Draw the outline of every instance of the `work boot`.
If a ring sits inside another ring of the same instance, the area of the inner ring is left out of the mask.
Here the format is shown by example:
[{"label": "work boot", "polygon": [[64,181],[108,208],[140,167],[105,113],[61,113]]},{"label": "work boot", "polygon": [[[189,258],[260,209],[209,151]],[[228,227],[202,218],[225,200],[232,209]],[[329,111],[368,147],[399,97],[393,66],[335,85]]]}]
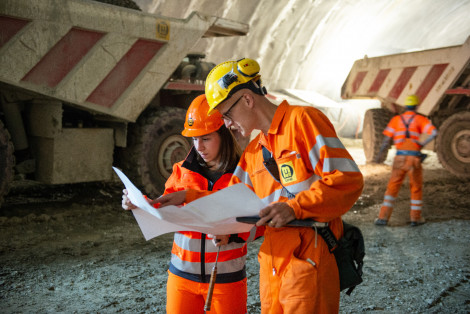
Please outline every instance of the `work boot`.
[{"label": "work boot", "polygon": [[374,224],[378,226],[386,226],[388,222],[388,221],[384,219],[377,218],[374,220]]},{"label": "work boot", "polygon": [[415,221],[411,221],[410,225],[412,226],[410,227],[414,227],[422,225],[426,222],[424,218],[422,216],[419,220]]}]

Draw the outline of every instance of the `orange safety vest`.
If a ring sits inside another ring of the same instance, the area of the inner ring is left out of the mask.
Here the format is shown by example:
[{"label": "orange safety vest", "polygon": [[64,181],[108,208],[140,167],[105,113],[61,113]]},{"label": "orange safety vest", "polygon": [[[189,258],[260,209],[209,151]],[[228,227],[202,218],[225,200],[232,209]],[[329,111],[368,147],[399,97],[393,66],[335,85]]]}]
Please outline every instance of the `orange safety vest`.
[{"label": "orange safety vest", "polygon": [[[216,259],[217,249],[213,244],[211,239],[208,239],[204,233],[196,232],[183,231],[175,233],[169,270],[171,273],[193,281],[206,283],[210,281],[210,275]],[[172,173],[165,185],[165,190],[164,195],[178,191],[189,189],[215,191],[227,187],[233,172],[224,173],[216,182],[212,182],[201,174],[203,169],[196,159],[197,153],[194,146],[184,161],[174,164]],[[221,247],[218,261],[218,271],[216,279],[216,283],[229,283],[243,280],[246,276],[245,265],[247,250],[246,241],[250,241],[262,235],[262,231],[254,228],[251,232],[235,235],[231,235],[229,244],[225,245]]]},{"label": "orange safety vest", "polygon": [[394,144],[398,150],[420,151],[421,147],[419,141],[421,134],[425,133],[431,135],[436,132],[436,128],[434,127],[429,119],[412,111],[407,111],[392,118],[383,132],[384,135],[393,139]]}]

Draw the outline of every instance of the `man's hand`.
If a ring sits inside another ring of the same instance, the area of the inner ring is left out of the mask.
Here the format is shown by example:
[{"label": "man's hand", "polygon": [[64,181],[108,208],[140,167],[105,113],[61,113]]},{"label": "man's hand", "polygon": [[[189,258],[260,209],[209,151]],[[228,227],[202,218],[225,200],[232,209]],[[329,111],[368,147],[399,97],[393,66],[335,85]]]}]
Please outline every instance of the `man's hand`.
[{"label": "man's hand", "polygon": [[230,236],[231,235],[214,235],[208,234],[207,237],[212,239],[213,244],[217,247],[228,244]]},{"label": "man's hand", "polygon": [[184,191],[179,191],[162,196],[158,198],[153,201],[155,203],[160,203],[159,207],[163,207],[171,205],[175,205],[176,206],[180,205],[184,203],[186,198],[186,191],[182,190]]},{"label": "man's hand", "polygon": [[283,227],[288,223],[296,218],[294,211],[291,207],[284,202],[277,202],[269,205],[261,210],[260,209],[259,216],[262,218],[256,223],[256,227],[257,226],[267,225],[271,227]]},{"label": "man's hand", "polygon": [[126,210],[132,210],[137,208],[129,199],[127,195],[128,195],[128,193],[127,189],[125,189],[123,190],[122,201],[122,208]]}]

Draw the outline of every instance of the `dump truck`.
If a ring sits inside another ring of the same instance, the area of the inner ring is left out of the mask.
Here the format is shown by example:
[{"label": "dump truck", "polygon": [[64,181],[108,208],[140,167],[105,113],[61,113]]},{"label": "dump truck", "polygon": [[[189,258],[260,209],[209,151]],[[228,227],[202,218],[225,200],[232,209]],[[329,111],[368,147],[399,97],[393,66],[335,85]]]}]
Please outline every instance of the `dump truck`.
[{"label": "dump truck", "polygon": [[184,19],[170,18],[108,4],[84,0],[1,0],[0,8],[0,205],[14,179],[27,179],[51,185],[116,180],[111,166],[119,166],[140,187],[149,195],[155,196],[163,191],[166,179],[171,173],[173,163],[184,159],[192,143],[181,135],[187,108],[194,97],[204,92],[204,79],[215,64],[204,60],[204,54],[191,50],[201,38],[211,37],[244,36],[248,31],[248,24],[194,12]]},{"label": "dump truck", "polygon": [[[364,151],[367,162],[373,162],[378,156],[383,137],[382,133],[392,116],[404,112],[404,101],[407,96],[413,94],[417,95],[421,102],[417,109],[418,113],[428,117],[438,129],[438,136],[430,149],[436,151],[439,160],[443,167],[458,177],[465,178],[470,178],[470,36],[462,45],[382,56],[361,59],[355,61],[342,87],[341,93],[342,99],[379,99],[381,104],[380,108],[375,108],[367,110],[364,117],[362,138]],[[383,154],[378,162],[383,162],[388,154]]]}]

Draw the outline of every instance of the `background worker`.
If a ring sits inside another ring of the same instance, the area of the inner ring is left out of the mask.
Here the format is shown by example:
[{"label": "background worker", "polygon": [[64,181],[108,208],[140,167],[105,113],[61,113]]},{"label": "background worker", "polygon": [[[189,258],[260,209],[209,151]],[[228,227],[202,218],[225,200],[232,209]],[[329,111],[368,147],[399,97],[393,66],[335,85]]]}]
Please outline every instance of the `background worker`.
[{"label": "background worker", "polygon": [[[217,253],[217,247],[221,246],[218,261],[218,271],[213,292],[211,310],[207,313],[246,313],[247,287],[245,264],[247,251],[246,242],[254,239],[256,227],[252,232],[235,235],[216,236],[219,241],[215,247],[210,237],[204,233],[183,231],[175,232],[167,285],[167,312],[172,314],[203,313],[206,298],[209,286],[210,277]],[[164,195],[189,188],[199,190],[220,190],[227,186],[239,159],[241,152],[235,139],[229,130],[224,126],[222,118],[219,113],[210,116],[206,114],[209,109],[205,95],[200,95],[193,101],[188,109],[182,135],[192,137],[194,144],[185,160],[175,164],[171,175],[165,185]],[[123,199],[123,205],[125,209],[134,208],[124,192]],[[256,236],[260,236],[263,231],[260,227]]]},{"label": "background worker", "polygon": [[[426,156],[419,151],[427,144],[437,136],[437,131],[429,119],[416,113],[416,109],[419,104],[419,98],[415,95],[411,95],[406,98],[405,102],[406,110],[403,114],[395,116],[391,119],[383,133],[384,139],[376,161],[378,163],[385,149],[389,147],[392,139],[397,151],[392,164],[392,172],[378,217],[374,222],[376,225],[383,226],[387,225],[392,213],[394,202],[398,194],[406,175],[408,175],[411,193],[411,207],[410,212],[411,226],[417,226],[426,222],[422,216],[422,162]],[[420,142],[420,136],[425,133],[429,135],[425,141]]]},{"label": "background worker", "polygon": [[[334,313],[339,311],[340,287],[337,267],[334,255],[330,253],[326,244],[313,228],[282,227],[294,219],[311,219],[328,223],[337,238],[342,236],[343,228],[341,216],[350,209],[361,193],[363,186],[363,178],[356,164],[338,138],[332,125],[326,116],[313,107],[290,106],[286,101],[277,106],[265,98],[266,90],[261,84],[258,62],[249,58],[237,61],[227,61],[216,66],[207,77],[205,93],[210,107],[210,115],[220,112],[227,126],[247,136],[254,130],[261,130],[260,134],[248,144],[229,184],[244,183],[257,194],[267,206],[259,212],[261,218],[256,225],[267,224],[264,241],[258,255],[260,266],[260,292],[262,313]],[[281,174],[281,183],[276,182],[263,165],[262,146],[267,148],[276,161]],[[202,191],[189,190],[178,195],[159,198],[162,205],[179,203],[183,198],[188,202],[206,194]]]}]

